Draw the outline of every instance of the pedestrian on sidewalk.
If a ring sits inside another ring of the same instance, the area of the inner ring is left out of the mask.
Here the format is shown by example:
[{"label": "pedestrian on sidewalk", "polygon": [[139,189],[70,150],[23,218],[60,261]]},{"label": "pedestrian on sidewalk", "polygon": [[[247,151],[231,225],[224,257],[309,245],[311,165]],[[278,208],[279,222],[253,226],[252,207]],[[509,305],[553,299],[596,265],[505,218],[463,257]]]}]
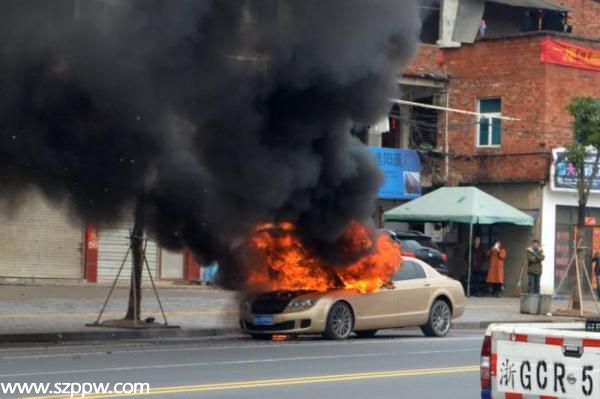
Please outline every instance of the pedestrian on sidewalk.
[{"label": "pedestrian on sidewalk", "polygon": [[531,246],[526,249],[527,258],[528,266],[528,293],[533,294],[540,294],[540,279],[542,272],[542,262],[545,258],[545,256],[538,240],[533,240]]},{"label": "pedestrian on sidewalk", "polygon": [[492,248],[487,252],[490,259],[489,264],[489,268],[487,276],[487,283],[491,285],[492,293],[494,296],[499,297],[503,287],[504,279],[504,263],[506,256],[506,251],[501,241],[497,239]]},{"label": "pedestrian on sidewalk", "polygon": [[596,285],[597,297],[600,298],[600,252],[596,252],[593,256],[592,261],[592,270],[596,278]]},{"label": "pedestrian on sidewalk", "polygon": [[[484,270],[484,265],[486,257],[486,252],[481,242],[481,238],[477,235],[473,240],[471,248],[471,293],[476,296],[481,295],[485,289],[484,284],[485,279]],[[468,265],[469,255],[469,250],[467,249],[465,256],[465,261]]]}]

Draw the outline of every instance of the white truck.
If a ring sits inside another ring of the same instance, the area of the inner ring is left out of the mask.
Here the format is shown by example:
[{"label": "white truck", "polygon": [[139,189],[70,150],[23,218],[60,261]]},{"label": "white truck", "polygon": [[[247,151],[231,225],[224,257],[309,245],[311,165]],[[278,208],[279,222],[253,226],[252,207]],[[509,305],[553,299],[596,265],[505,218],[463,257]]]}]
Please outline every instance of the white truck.
[{"label": "white truck", "polygon": [[509,399],[600,398],[600,319],[589,319],[585,322],[529,324],[493,324],[488,327],[484,339],[481,352],[481,399]]}]

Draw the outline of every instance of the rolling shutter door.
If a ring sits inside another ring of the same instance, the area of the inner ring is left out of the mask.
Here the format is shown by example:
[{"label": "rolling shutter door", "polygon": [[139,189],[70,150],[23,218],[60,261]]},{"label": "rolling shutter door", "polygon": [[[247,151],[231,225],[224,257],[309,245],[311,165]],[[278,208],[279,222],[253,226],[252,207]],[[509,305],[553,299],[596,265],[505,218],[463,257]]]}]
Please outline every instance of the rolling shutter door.
[{"label": "rolling shutter door", "polygon": [[0,277],[17,278],[83,279],[82,247],[83,243],[83,225],[69,220],[67,210],[63,207],[56,207],[47,202],[39,193],[34,191],[25,196],[25,200],[22,205],[14,209],[3,206],[0,212]]},{"label": "rolling shutter door", "polygon": [[[108,227],[100,227],[98,234],[98,282],[112,282],[117,274],[129,247],[129,234],[134,222],[123,222],[114,226]],[[157,280],[158,260],[158,247],[154,241],[148,240],[146,250],[146,256],[154,279]],[[130,282],[131,274],[131,252],[118,279],[122,283]],[[149,281],[149,278],[145,264],[142,275],[143,281]]]},{"label": "rolling shutter door", "polygon": [[161,249],[160,260],[161,258],[160,267],[160,279],[167,279],[182,280],[184,277],[184,256],[183,252],[178,252],[170,251],[165,249]]}]

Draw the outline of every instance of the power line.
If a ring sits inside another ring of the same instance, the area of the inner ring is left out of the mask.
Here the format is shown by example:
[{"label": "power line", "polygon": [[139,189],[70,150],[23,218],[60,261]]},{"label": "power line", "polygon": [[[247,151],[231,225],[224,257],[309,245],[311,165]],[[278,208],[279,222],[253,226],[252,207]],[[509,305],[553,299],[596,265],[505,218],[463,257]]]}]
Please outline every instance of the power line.
[{"label": "power line", "polygon": [[[432,109],[440,111],[451,112],[470,115],[479,116],[491,116],[484,113],[463,110],[452,108],[433,105],[420,103],[406,100],[396,99],[391,98],[390,101],[399,104],[408,105],[425,108]],[[510,117],[499,115],[494,115],[493,118],[496,119],[515,121],[520,120],[519,118]]]}]

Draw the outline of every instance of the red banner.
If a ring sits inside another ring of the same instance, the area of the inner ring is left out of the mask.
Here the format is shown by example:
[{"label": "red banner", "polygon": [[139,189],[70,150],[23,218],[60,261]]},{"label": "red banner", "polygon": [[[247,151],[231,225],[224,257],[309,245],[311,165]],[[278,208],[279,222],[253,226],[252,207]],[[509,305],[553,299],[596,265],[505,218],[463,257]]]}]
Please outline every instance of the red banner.
[{"label": "red banner", "polygon": [[596,71],[600,71],[600,49],[588,48],[579,46],[566,42],[551,40],[544,40],[541,44],[541,63],[548,63],[557,64],[571,67]]}]

